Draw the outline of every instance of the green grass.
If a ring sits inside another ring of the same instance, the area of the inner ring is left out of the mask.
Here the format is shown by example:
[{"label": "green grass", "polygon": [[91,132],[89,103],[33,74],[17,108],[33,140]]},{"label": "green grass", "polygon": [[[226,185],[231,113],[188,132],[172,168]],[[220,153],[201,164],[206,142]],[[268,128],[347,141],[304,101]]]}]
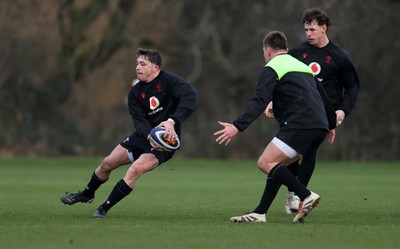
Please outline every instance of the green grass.
[{"label": "green grass", "polygon": [[327,163],[319,163],[309,188],[321,195],[322,202],[307,218],[305,224],[291,224],[292,217],[284,214],[283,207],[286,190],[282,188],[269,213],[265,224],[235,224],[229,222],[229,217],[251,211],[258,203],[266,178],[256,167],[255,162],[239,162],[196,160],[172,160],[154,171],[143,176],[131,194],[111,210],[105,220],[91,219],[93,212],[106,198],[116,182],[124,176],[127,165],[115,171],[108,182],[97,191],[95,203],[90,204],[62,205],[59,199],[64,192],[82,190],[100,159],[65,158],[45,159],[22,158],[18,159],[2,158],[0,164],[0,247],[9,249],[18,248],[58,249],[69,248],[160,248],[164,249],[225,248],[319,248],[327,249],[332,248],[398,248],[400,241],[400,163]]}]

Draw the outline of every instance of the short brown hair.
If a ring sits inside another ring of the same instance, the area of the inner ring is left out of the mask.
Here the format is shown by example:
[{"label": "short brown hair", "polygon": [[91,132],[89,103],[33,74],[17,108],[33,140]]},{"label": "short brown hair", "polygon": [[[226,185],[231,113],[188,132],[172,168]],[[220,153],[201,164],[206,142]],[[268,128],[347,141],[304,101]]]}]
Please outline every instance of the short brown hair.
[{"label": "short brown hair", "polygon": [[274,50],[283,49],[287,49],[288,45],[287,44],[287,39],[284,33],[280,31],[272,31],[268,33],[267,34],[263,40],[263,44],[264,48],[266,47],[270,47]]},{"label": "short brown hair", "polygon": [[149,61],[161,67],[162,61],[161,53],[158,50],[154,49],[150,49],[138,48],[136,55],[136,59],[137,58],[140,56],[142,56]]},{"label": "short brown hair", "polygon": [[328,29],[331,24],[330,17],[323,11],[319,8],[318,7],[316,8],[306,9],[303,13],[302,20],[303,24],[308,23],[310,23],[315,20],[318,24],[319,26],[326,25]]}]

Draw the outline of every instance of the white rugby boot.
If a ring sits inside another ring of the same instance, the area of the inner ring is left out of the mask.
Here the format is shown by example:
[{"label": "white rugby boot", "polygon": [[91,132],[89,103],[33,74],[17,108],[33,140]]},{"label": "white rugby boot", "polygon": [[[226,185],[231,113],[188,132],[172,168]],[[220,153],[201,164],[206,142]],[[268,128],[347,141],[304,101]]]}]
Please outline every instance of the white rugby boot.
[{"label": "white rugby boot", "polygon": [[293,220],[293,223],[304,222],[304,217],[306,217],[312,209],[318,205],[321,199],[319,195],[313,192],[311,192],[311,193],[302,203],[301,207],[299,207],[299,209],[298,213]]},{"label": "white rugby boot", "polygon": [[232,222],[245,223],[245,222],[252,223],[264,223],[266,222],[266,218],[265,214],[249,213],[246,214],[241,216],[235,216],[230,218],[230,219]]},{"label": "white rugby boot", "polygon": [[293,192],[288,192],[285,205],[284,207],[286,215],[287,213],[288,215],[297,213],[298,211],[300,200],[300,198]]}]

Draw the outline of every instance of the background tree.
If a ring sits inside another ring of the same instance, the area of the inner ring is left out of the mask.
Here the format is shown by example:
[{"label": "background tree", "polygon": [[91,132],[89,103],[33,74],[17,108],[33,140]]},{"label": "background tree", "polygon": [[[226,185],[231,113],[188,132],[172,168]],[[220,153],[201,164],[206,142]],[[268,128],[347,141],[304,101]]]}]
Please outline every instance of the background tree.
[{"label": "background tree", "polygon": [[0,4],[0,69],[0,154],[21,155],[94,155],[107,153],[114,145],[132,131],[132,122],[127,112],[126,97],[135,75],[135,52],[138,47],[154,47],[162,52],[164,60],[163,70],[178,72],[192,83],[200,93],[200,107],[194,116],[186,123],[181,156],[220,158],[252,158],[260,154],[266,141],[272,137],[277,129],[275,121],[261,117],[226,149],[215,144],[213,133],[218,127],[217,120],[231,121],[240,114],[253,93],[256,82],[256,76],[264,65],[261,40],[268,31],[277,29],[286,32],[290,47],[306,40],[300,17],[305,8],[320,6],[332,17],[333,25],[329,32],[329,37],[350,52],[359,74],[362,86],[357,106],[352,114],[339,129],[336,143],[332,146],[323,146],[319,156],[325,159],[368,160],[398,160],[400,131],[398,106],[400,101],[397,95],[400,91],[398,63],[400,29],[395,28],[399,20],[400,1],[390,0],[376,1],[319,1],[311,0],[265,1],[194,0],[190,1],[170,0],[166,1],[152,0],[58,0],[3,0]]}]

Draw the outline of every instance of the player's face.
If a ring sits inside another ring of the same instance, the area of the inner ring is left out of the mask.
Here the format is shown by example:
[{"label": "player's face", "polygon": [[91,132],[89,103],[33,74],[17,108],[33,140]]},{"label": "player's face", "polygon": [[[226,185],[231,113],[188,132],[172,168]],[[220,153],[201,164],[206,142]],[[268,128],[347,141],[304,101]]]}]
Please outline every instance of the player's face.
[{"label": "player's face", "polygon": [[308,42],[312,45],[318,47],[322,47],[323,45],[324,37],[326,36],[326,32],[327,28],[326,25],[319,26],[316,20],[315,20],[310,23],[305,23],[304,26],[305,31]]},{"label": "player's face", "polygon": [[153,80],[157,75],[158,71],[158,67],[156,64],[152,63],[144,57],[142,56],[137,57],[136,70],[137,77],[140,81],[147,82],[149,82]]}]

